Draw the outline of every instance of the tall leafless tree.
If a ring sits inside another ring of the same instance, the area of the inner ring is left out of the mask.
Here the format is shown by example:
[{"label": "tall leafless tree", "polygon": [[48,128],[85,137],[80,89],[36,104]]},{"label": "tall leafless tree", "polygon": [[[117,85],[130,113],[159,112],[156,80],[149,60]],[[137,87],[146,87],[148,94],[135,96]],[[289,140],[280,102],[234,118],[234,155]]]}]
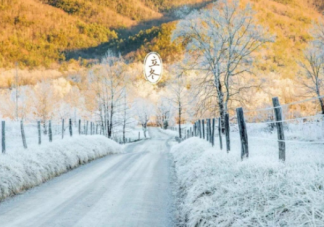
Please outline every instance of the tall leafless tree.
[{"label": "tall leafless tree", "polygon": [[102,60],[100,68],[97,72],[90,72],[88,77],[89,83],[97,98],[97,103],[100,122],[102,129],[106,134],[108,138],[111,138],[115,122],[114,118],[118,107],[121,103],[124,85],[123,84],[123,80],[126,64],[122,57],[117,55],[110,51],[108,51],[106,55]]},{"label": "tall leafless tree", "polygon": [[299,64],[301,66],[302,70],[301,74],[298,78],[300,82],[307,91],[308,92],[315,94],[318,98],[318,99],[321,109],[322,114],[324,114],[324,104],[323,97],[321,97],[323,91],[324,73],[324,54],[323,49],[316,46],[312,44],[310,44],[304,53],[304,61],[300,61]]},{"label": "tall leafless tree", "polygon": [[[225,0],[220,0],[213,4],[211,9],[196,11],[183,20],[179,22],[172,36],[173,40],[185,41],[187,53],[185,59],[188,66],[187,70],[197,70],[201,72],[200,82],[201,92],[206,91],[205,96],[209,98],[212,94],[217,100],[217,107],[224,124],[225,113],[228,112],[228,103],[234,95],[238,95],[243,90],[252,86],[248,85],[233,86],[237,77],[251,72],[251,67],[254,57],[253,53],[261,47],[265,43],[273,41],[274,37],[269,34],[256,20],[254,16],[254,12],[249,4],[242,8],[238,0],[229,1]],[[216,92],[209,93],[212,86]]]},{"label": "tall leafless tree", "polygon": [[176,73],[174,78],[172,79],[168,85],[169,94],[168,99],[177,113],[177,119],[179,136],[180,140],[182,138],[182,134],[181,127],[183,119],[183,116],[186,110],[188,102],[187,103],[187,98],[188,92],[187,94],[186,80],[182,72],[178,74]]},{"label": "tall leafless tree", "polygon": [[137,98],[134,102],[135,113],[136,113],[138,120],[142,127],[145,139],[147,136],[147,127],[149,122],[153,116],[155,112],[154,109],[154,107],[151,102],[145,99],[141,98]]}]

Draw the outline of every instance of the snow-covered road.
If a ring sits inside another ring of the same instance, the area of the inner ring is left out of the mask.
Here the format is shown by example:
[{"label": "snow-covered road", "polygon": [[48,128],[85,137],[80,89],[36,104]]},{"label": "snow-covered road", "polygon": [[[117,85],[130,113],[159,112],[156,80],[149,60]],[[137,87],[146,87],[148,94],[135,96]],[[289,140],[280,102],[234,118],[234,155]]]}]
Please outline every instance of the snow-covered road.
[{"label": "snow-covered road", "polygon": [[151,129],[150,134],[153,139],[129,145],[125,149],[126,154],[112,155],[92,162],[60,176],[40,186],[30,190],[21,195],[8,199],[0,204],[0,227],[6,227],[77,227],[81,226],[88,227],[164,227],[173,226],[173,203],[171,181],[171,171],[168,153],[170,137],[160,132],[156,129]]}]

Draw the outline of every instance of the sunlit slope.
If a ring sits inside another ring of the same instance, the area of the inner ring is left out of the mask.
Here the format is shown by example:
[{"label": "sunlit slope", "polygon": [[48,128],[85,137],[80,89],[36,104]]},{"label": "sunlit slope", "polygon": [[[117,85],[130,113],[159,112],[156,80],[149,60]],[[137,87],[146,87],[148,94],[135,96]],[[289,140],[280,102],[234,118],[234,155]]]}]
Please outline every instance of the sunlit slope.
[{"label": "sunlit slope", "polygon": [[[0,2],[0,68],[4,67],[9,68],[13,66],[15,62],[19,62],[20,66],[34,67],[43,66],[49,67],[66,60],[66,53],[100,46],[102,44],[117,38],[120,30],[126,30],[134,27],[145,21],[157,20],[163,17],[165,13],[169,10],[184,4],[189,4],[203,2],[207,0],[180,0],[175,3],[169,0],[117,0],[113,1],[109,0],[4,0]],[[85,57],[81,55],[79,56],[81,59]]]},{"label": "sunlit slope", "polygon": [[[309,34],[309,30],[313,22],[322,16],[319,9],[314,5],[314,1],[310,0],[241,0],[242,4],[252,4],[259,22],[269,29],[271,33],[275,35],[276,39],[275,43],[269,44],[261,51],[260,56],[257,60],[256,65],[258,70],[265,73],[274,72],[285,78],[294,78],[298,71],[297,62],[302,59],[303,51],[311,37]],[[132,51],[129,55],[136,59],[141,60],[147,51],[155,51],[160,52],[164,59],[170,62],[180,59],[181,47],[170,42],[170,38],[172,31],[175,27],[175,23],[168,23],[159,28],[151,29],[142,32],[136,35],[131,37],[119,45],[123,51],[132,49],[132,45],[135,45],[137,49]],[[154,37],[151,36],[155,33]]]},{"label": "sunlit slope", "polygon": [[268,45],[267,49],[263,51],[263,58],[258,63],[258,67],[263,71],[280,73],[284,78],[293,78],[299,70],[296,63],[298,61],[302,58],[303,52],[307,43],[311,38],[309,31],[314,21],[318,20],[322,16],[317,9],[313,6],[313,2],[305,0],[243,0],[244,3],[252,3],[257,13],[256,18],[264,25],[277,37],[275,43]]},{"label": "sunlit slope", "polygon": [[[148,29],[143,24],[163,18],[168,11],[177,9],[183,5],[204,2],[208,0],[181,0],[177,1],[167,0],[33,0],[5,0],[0,2],[0,67],[12,67],[17,60],[21,66],[33,67],[38,66],[44,66],[48,67],[65,61],[71,54],[74,59],[85,58],[89,60],[105,52],[108,47],[118,46],[123,54],[129,56],[134,60],[141,60],[148,51],[159,51],[168,62],[176,61],[181,53],[181,48],[170,42],[170,35],[175,26],[174,22]],[[257,63],[258,68],[265,72],[278,72],[285,77],[292,78],[298,71],[296,62],[301,56],[307,42],[310,38],[308,31],[313,21],[319,18],[323,9],[324,3],[318,0],[242,0],[243,4],[252,3],[257,12],[256,16],[262,24],[268,27],[272,33],[276,35],[276,42],[262,51],[262,56]],[[137,33],[125,36],[125,32],[134,28]],[[92,47],[95,54],[91,55]]]},{"label": "sunlit slope", "polygon": [[68,49],[72,49],[83,48],[97,45],[102,42],[106,42],[113,38],[117,37],[116,33],[108,28],[102,25],[94,23],[88,23],[76,17],[70,15],[61,10],[45,4],[32,0],[14,0],[0,5],[0,67],[7,67],[18,61],[21,66],[36,66],[43,65],[48,66],[52,63],[66,59],[61,51]]}]

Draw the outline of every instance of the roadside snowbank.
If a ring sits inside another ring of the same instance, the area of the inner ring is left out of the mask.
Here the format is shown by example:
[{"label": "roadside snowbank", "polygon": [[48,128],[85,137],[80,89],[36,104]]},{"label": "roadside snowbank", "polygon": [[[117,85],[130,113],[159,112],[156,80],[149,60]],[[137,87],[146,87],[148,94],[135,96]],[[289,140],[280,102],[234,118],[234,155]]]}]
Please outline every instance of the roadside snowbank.
[{"label": "roadside snowbank", "polygon": [[288,158],[285,164],[278,161],[276,149],[276,143],[268,144],[262,141],[251,142],[251,151],[250,158],[241,162],[240,157],[240,145],[238,141],[233,141],[233,149],[228,155],[225,151],[221,151],[216,147],[212,148],[210,144],[201,139],[191,138],[171,148],[171,153],[173,154],[180,193],[180,225],[194,227],[251,226],[323,226],[324,220],[324,161],[322,152],[316,152],[312,149],[300,146],[288,149],[287,154]]},{"label": "roadside snowbank", "polygon": [[7,154],[0,154],[0,200],[10,196],[14,195],[32,187],[36,186],[50,179],[78,166],[109,154],[120,153],[121,151],[121,146],[115,142],[103,136],[80,136],[72,138],[66,138],[66,139],[41,146],[31,146],[28,150],[18,149]]}]

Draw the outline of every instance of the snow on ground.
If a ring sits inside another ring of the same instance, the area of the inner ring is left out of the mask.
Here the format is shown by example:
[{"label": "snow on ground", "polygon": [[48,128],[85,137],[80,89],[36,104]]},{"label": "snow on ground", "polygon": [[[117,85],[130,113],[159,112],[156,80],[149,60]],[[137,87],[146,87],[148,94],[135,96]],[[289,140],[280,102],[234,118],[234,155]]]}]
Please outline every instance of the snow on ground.
[{"label": "snow on ground", "polygon": [[[170,129],[161,129],[160,127],[160,131],[166,133],[171,136],[179,136],[179,131],[178,129],[179,125],[177,124],[175,125],[168,128]],[[189,131],[191,127],[193,130],[193,125],[191,123],[181,124],[182,137],[186,137],[187,131],[188,129]],[[170,128],[175,128],[175,130],[173,130]]]},{"label": "snow on ground", "polygon": [[22,148],[10,150],[7,154],[0,154],[0,200],[12,195],[19,193],[25,190],[40,184],[49,179],[50,179],[78,166],[109,154],[117,153],[121,153],[121,146],[113,141],[103,136],[95,135],[97,136],[78,136],[72,138],[68,137],[63,140],[59,140],[41,146],[35,145],[31,146],[26,150]]},{"label": "snow on ground", "polygon": [[[281,163],[278,159],[278,146],[275,133],[264,133],[265,127],[257,128],[248,124],[249,132],[249,142],[250,158],[244,161],[240,160],[240,146],[239,136],[235,130],[231,131],[232,149],[227,155],[226,150],[220,150],[217,136],[215,148],[207,142],[198,138],[191,138],[173,147],[171,151],[174,157],[176,172],[178,180],[180,197],[179,214],[180,225],[187,226],[211,227],[234,226],[240,227],[245,226],[324,226],[324,165],[323,144],[299,143],[286,143],[286,163]],[[286,134],[290,138],[299,138],[303,131],[308,134],[307,127],[296,133]],[[251,138],[258,136],[262,139]],[[290,131],[295,128],[291,126]]]},{"label": "snow on ground", "polygon": [[176,131],[169,129],[163,129],[159,128],[159,131],[170,136],[174,136],[173,137],[179,136],[179,135],[178,131]]},{"label": "snow on ground", "polygon": [[[6,120],[6,139],[5,137],[6,145],[6,151],[10,152],[13,150],[23,148],[23,144],[21,135],[21,131],[20,122]],[[24,122],[24,129],[26,138],[27,146],[32,146],[38,144],[38,130],[37,123],[28,123]],[[135,141],[139,139],[139,133],[140,135],[140,140],[144,139],[143,131],[141,126],[129,125],[126,129],[126,135],[127,141]],[[52,137],[53,141],[62,140],[62,126],[60,122],[56,122],[52,121]],[[122,126],[115,126],[113,132],[112,138],[116,141],[122,141]],[[49,139],[49,134],[47,128],[47,134],[44,134],[44,127],[42,124],[41,129],[42,130],[41,139],[42,145],[50,144]],[[70,137],[69,131],[69,127],[68,122],[65,122],[64,133],[64,140]],[[78,125],[73,121],[73,125],[72,129],[74,137],[79,136]],[[84,128],[82,124],[81,133],[83,133]],[[87,133],[90,135],[90,125]],[[150,138],[149,132],[147,132],[147,138]],[[99,129],[97,133],[100,133]]]},{"label": "snow on ground", "polygon": [[[13,150],[19,149],[23,148],[23,144],[22,139],[20,122],[6,120],[6,128],[5,135],[6,147],[6,151],[10,153]],[[24,130],[26,139],[27,147],[39,144],[38,143],[38,130],[37,123],[28,123],[24,122]],[[62,140],[62,125],[57,122],[52,122],[52,141]],[[41,129],[42,133],[41,138],[42,145],[46,145],[50,144],[49,137],[48,128],[46,129],[48,134],[44,134],[44,127],[42,124]],[[69,132],[68,123],[65,121],[64,138],[65,139],[70,137]],[[78,127],[73,123],[73,129],[72,127],[73,136],[79,136]]]},{"label": "snow on ground", "polygon": [[[129,141],[134,141],[141,140],[145,139],[143,130],[141,126],[135,126],[133,127],[127,127],[125,131],[125,136],[128,142]],[[123,132],[121,126],[120,128],[119,126],[115,128],[113,137],[118,141],[122,141]],[[146,133],[146,138],[150,138],[150,135],[148,130]]]},{"label": "snow on ground", "polygon": [[122,154],[110,155],[92,162],[53,179],[20,195],[8,199],[0,203],[0,227],[7,227],[88,227],[92,226],[99,227],[174,227],[174,202],[171,179],[172,171],[169,150],[169,142],[171,138],[167,135],[160,133],[156,128],[149,129],[152,139],[130,144],[124,149]]}]

